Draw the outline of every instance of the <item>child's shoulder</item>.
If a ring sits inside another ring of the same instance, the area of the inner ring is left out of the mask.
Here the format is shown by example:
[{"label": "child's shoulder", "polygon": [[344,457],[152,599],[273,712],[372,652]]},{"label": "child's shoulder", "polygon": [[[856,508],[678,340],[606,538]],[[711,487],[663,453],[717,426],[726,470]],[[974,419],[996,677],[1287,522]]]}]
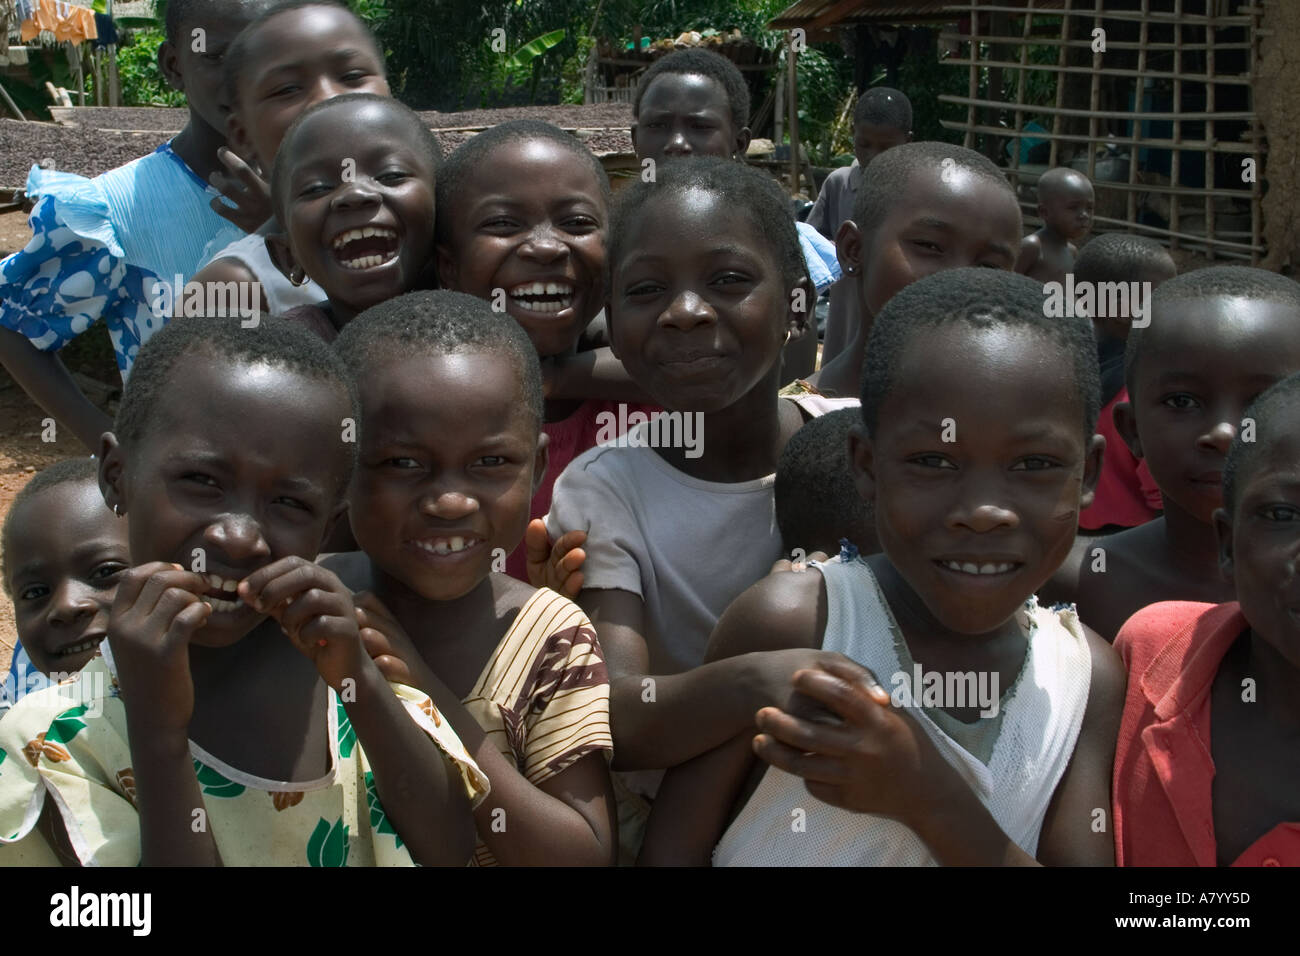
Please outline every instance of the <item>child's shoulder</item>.
[{"label": "child's shoulder", "polygon": [[1236,602],[1222,604],[1188,601],[1164,601],[1145,606],[1130,616],[1120,629],[1114,645],[1130,671],[1145,670],[1158,657],[1165,657],[1175,672],[1188,657],[1227,627],[1240,631],[1240,608]]},{"label": "child's shoulder", "polygon": [[823,572],[814,564],[800,570],[782,568],[773,571],[740,594],[725,611],[710,641],[706,659],[715,660],[750,652],[804,647],[821,648],[827,617],[827,593]]}]

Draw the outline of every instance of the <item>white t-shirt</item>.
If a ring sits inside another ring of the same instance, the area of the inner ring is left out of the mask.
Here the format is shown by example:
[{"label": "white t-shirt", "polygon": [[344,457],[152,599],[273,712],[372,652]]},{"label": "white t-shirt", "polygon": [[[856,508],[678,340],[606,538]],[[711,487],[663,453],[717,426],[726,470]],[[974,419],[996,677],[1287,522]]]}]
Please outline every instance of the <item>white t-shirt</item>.
[{"label": "white t-shirt", "polygon": [[[727,606],[748,587],[766,575],[783,550],[774,510],[774,474],[736,484],[700,481],[671,466],[651,447],[618,447],[618,442],[593,448],[571,462],[557,481],[546,527],[553,540],[569,530],[587,530],[584,588],[621,589],[640,595],[645,603],[644,637],[648,645],[651,674],[676,674],[700,665],[713,627]],[[649,427],[641,424],[629,432],[625,442],[644,441]]]},{"label": "white t-shirt", "polygon": [[248,234],[224,247],[210,261],[222,258],[233,258],[243,263],[259,283],[268,303],[268,315],[281,316],[290,309],[298,306],[320,304],[328,298],[324,289],[309,278],[302,286],[294,286],[273,262],[265,244],[265,236],[278,227],[272,220],[255,232]]}]

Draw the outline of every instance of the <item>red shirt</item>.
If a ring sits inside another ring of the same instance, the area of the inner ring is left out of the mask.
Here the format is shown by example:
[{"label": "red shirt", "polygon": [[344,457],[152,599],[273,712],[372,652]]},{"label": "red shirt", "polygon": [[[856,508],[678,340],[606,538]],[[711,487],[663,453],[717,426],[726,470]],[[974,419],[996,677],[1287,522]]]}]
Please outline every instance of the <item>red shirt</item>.
[{"label": "red shirt", "polygon": [[1128,401],[1128,392],[1123,387],[1101,411],[1096,431],[1106,439],[1103,461],[1093,504],[1080,513],[1079,526],[1088,532],[1109,526],[1134,527],[1156,518],[1163,508],[1162,497],[1144,460],[1137,459],[1121,438],[1114,424],[1113,413],[1115,405]]},{"label": "red shirt", "polygon": [[[1115,758],[1112,797],[1117,866],[1215,866],[1217,862],[1211,790],[1215,769],[1211,753],[1210,705],[1212,684],[1224,655],[1248,625],[1235,602],[1219,605],[1190,602],[1161,602],[1142,609],[1125,623],[1114,643],[1128,669],[1128,686]],[[1300,823],[1283,821],[1245,850],[1232,866],[1300,866]]]}]

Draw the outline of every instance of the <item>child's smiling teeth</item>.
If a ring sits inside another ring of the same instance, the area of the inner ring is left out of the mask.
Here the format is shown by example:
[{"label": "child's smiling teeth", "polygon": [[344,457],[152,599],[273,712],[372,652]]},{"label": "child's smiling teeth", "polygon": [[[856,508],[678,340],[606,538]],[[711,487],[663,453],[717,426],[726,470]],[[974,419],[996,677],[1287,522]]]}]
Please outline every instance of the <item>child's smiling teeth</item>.
[{"label": "child's smiling teeth", "polygon": [[[339,263],[347,269],[362,270],[386,263],[396,258],[398,253],[397,232],[393,229],[383,226],[367,226],[346,230],[335,236],[330,245]],[[355,250],[347,249],[354,244],[359,244]],[[351,254],[355,251],[363,254]]]},{"label": "child's smiling teeth", "polygon": [[989,563],[978,565],[972,562],[945,561],[939,562],[946,568],[954,572],[976,575],[990,575],[1006,573],[1014,569],[1017,564],[1009,562]]},{"label": "child's smiling teeth", "polygon": [[536,282],[520,284],[509,291],[510,298],[520,306],[530,311],[546,314],[555,314],[569,308],[572,304],[575,289],[571,284],[562,282]]},{"label": "child's smiling teeth", "polygon": [[449,538],[440,538],[424,540],[418,540],[414,542],[416,546],[427,552],[439,555],[447,555],[460,552],[468,549],[479,543],[479,539],[471,537],[454,536]]},{"label": "child's smiling teeth", "polygon": [[237,591],[238,580],[227,578],[211,573],[202,575],[211,587],[209,593],[200,599],[207,604],[216,612],[237,610],[241,605],[241,601],[237,599],[227,599],[215,597],[212,592],[228,593],[233,595]]},{"label": "child's smiling teeth", "polygon": [[95,638],[62,649],[56,652],[55,656],[62,658],[72,656],[95,649],[101,642],[103,638]]}]

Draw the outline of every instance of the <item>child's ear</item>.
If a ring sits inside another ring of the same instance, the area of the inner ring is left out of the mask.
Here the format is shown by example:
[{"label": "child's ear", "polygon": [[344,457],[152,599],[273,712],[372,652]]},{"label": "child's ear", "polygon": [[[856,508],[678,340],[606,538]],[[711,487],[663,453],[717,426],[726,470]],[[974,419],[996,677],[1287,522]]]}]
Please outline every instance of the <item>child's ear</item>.
[{"label": "child's ear", "polygon": [[549,436],[543,432],[539,432],[537,448],[535,453],[534,470],[532,485],[532,495],[536,493],[545,476],[549,461]]},{"label": "child's ear", "polygon": [[106,432],[101,437],[97,455],[99,461],[98,482],[105,504],[120,517],[126,514],[124,478],[124,457],[119,441],[114,433]]},{"label": "child's ear", "polygon": [[1103,462],[1106,441],[1105,437],[1099,434],[1094,434],[1089,441],[1085,454],[1085,468],[1083,477],[1080,501],[1080,510],[1086,509],[1092,505]]},{"label": "child's ear", "polygon": [[738,131],[735,141],[736,147],[734,154],[737,159],[744,160],[747,154],[747,150],[752,138],[752,132],[747,126]]},{"label": "child's ear", "polygon": [[456,261],[448,244],[444,243],[435,243],[435,256],[437,273],[442,289],[457,290],[458,270]]},{"label": "child's ear", "polygon": [[1141,459],[1143,455],[1141,445],[1131,401],[1117,403],[1113,409],[1113,421],[1118,433],[1135,458]]},{"label": "child's ear", "polygon": [[860,275],[863,265],[864,251],[864,236],[856,223],[851,220],[845,220],[837,232],[835,239],[838,260],[844,273],[850,276]]},{"label": "child's ear", "polygon": [[875,493],[874,464],[874,449],[871,439],[868,435],[864,424],[858,423],[849,431],[848,442],[849,458],[855,486],[861,499],[869,503],[874,503]]},{"label": "child's ear", "polygon": [[1231,518],[1227,510],[1221,507],[1215,510],[1212,516],[1212,521],[1216,535],[1220,574],[1227,583],[1235,585],[1235,572],[1233,552],[1233,531]]},{"label": "child's ear", "polygon": [[789,293],[789,306],[787,324],[791,341],[800,339],[812,329],[816,329],[812,317],[817,297],[816,289],[810,279],[806,276],[798,281]]},{"label": "child's ear", "polygon": [[304,284],[307,278],[304,270],[297,262],[287,236],[279,232],[274,232],[265,237],[265,246],[272,261],[283,275],[287,278],[296,286]]},{"label": "child's ear", "polygon": [[329,515],[319,548],[319,552],[324,552],[328,543],[331,539],[340,520],[346,521],[349,508],[349,501],[346,493],[344,498],[337,504]]},{"label": "child's ear", "polygon": [[175,90],[183,93],[185,89],[183,75],[181,70],[178,52],[173,44],[166,40],[159,47],[156,55],[158,65],[169,85]]}]

